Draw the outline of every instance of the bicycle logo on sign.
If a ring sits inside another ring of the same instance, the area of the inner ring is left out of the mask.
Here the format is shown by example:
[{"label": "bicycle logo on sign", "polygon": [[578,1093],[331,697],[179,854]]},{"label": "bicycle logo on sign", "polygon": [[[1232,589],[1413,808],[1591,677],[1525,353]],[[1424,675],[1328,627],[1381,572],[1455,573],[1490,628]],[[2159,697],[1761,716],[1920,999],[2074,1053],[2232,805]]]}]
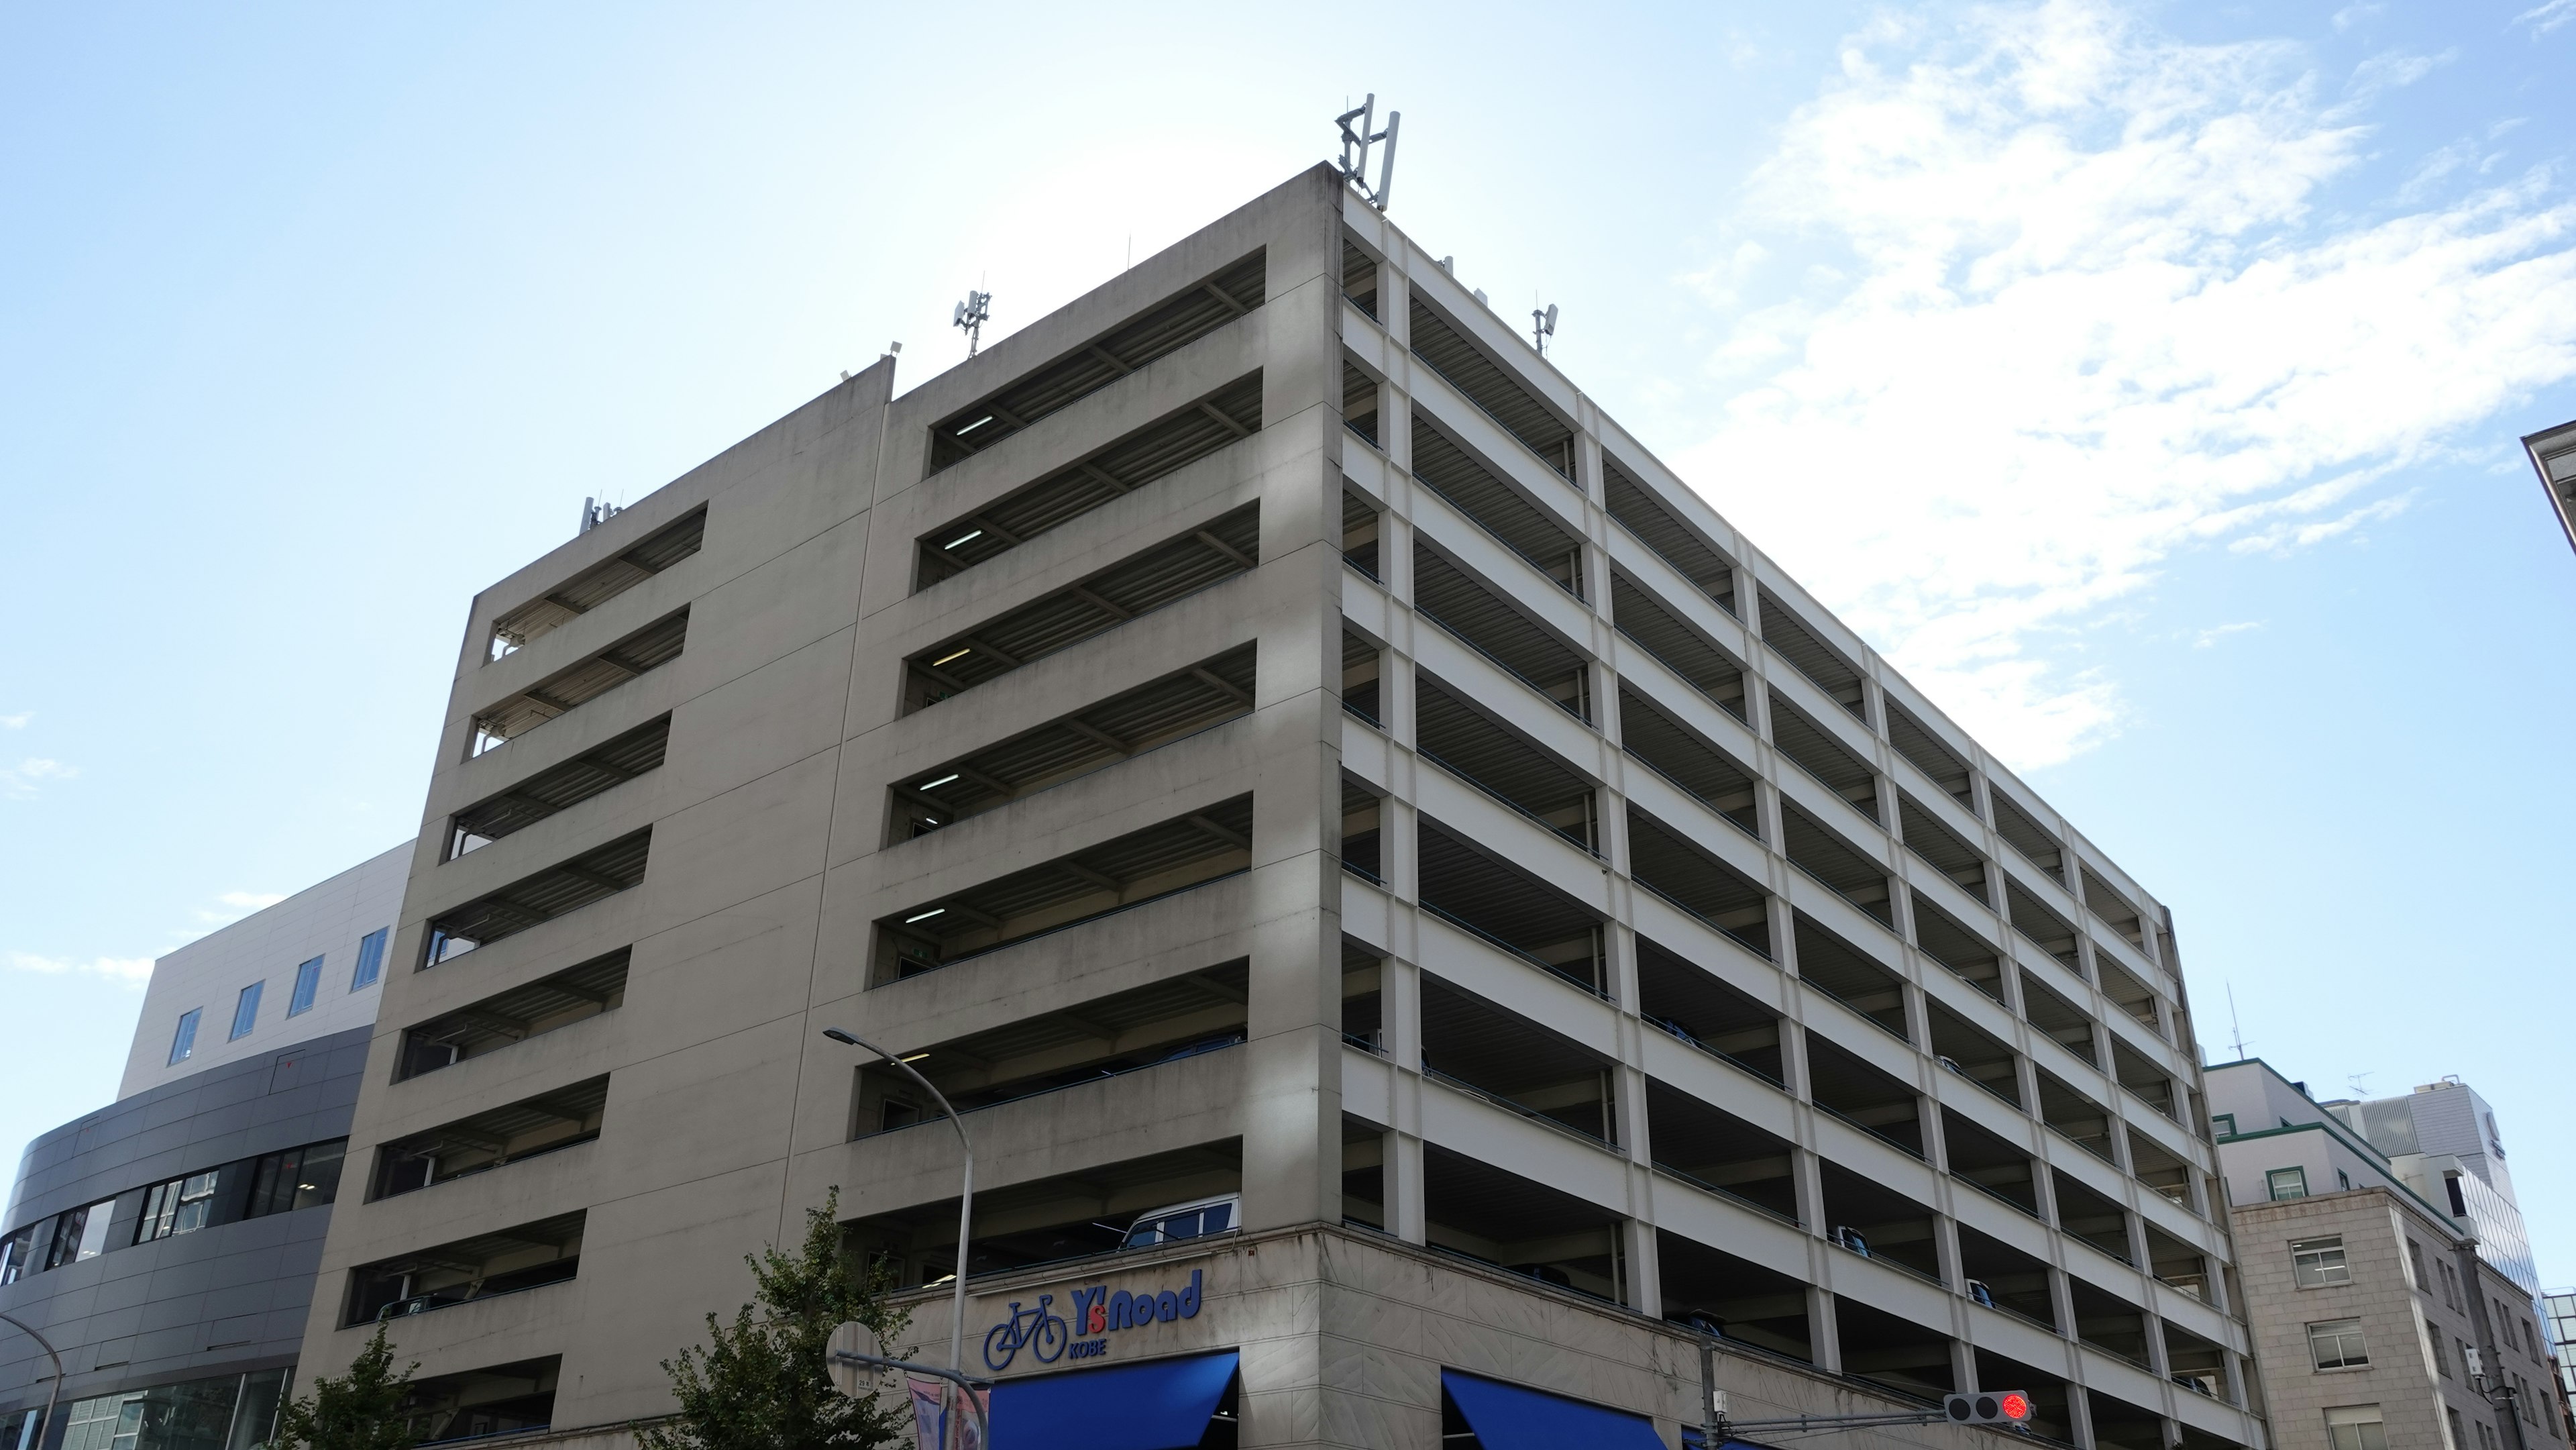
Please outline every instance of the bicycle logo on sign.
[{"label": "bicycle logo on sign", "polygon": [[1055,1295],[1043,1294],[1034,1309],[1022,1310],[1020,1301],[1010,1302],[1010,1318],[989,1330],[983,1345],[984,1362],[996,1373],[1007,1369],[1025,1346],[1039,1363],[1053,1364],[1064,1354],[1071,1335],[1064,1319],[1049,1310]]}]

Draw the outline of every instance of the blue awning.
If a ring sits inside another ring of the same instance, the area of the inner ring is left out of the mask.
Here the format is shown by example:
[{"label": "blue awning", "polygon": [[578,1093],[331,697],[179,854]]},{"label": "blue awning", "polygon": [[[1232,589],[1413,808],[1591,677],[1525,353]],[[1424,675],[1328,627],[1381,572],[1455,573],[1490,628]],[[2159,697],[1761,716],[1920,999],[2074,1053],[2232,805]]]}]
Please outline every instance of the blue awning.
[{"label": "blue awning", "polygon": [[1005,1379],[996,1384],[991,1395],[991,1450],[1188,1450],[1199,1445],[1237,1367],[1238,1352],[1230,1351],[1065,1373]]},{"label": "blue awning", "polygon": [[1483,1450],[1663,1450],[1663,1443],[1647,1417],[1444,1368],[1441,1384],[1475,1433]]}]

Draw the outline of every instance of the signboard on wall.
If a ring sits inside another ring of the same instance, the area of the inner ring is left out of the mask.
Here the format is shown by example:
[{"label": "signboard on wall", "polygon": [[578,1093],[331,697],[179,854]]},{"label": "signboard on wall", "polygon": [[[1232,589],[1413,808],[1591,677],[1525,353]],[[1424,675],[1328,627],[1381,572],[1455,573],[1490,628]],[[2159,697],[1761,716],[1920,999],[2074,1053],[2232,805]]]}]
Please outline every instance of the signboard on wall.
[{"label": "signboard on wall", "polygon": [[1010,1300],[1007,1316],[992,1325],[983,1340],[984,1367],[997,1374],[1012,1367],[1024,1353],[1042,1365],[1107,1357],[1122,1331],[1197,1317],[1202,1304],[1203,1270],[1193,1268],[1186,1282],[1115,1287],[1099,1284],[1068,1290],[1066,1310],[1058,1312],[1055,1293],[1040,1294],[1033,1307],[1023,1307],[1024,1301]]}]

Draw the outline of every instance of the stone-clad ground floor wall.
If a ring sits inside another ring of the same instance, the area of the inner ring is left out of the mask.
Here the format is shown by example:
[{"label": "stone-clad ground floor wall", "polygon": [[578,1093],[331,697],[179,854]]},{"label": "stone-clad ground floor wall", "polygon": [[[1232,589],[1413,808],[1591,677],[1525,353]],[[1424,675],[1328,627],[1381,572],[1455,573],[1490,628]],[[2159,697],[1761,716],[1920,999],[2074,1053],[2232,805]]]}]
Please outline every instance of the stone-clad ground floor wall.
[{"label": "stone-clad ground floor wall", "polygon": [[[966,1363],[969,1373],[1004,1380],[1231,1349],[1240,1353],[1240,1446],[1436,1450],[1442,1446],[1441,1373],[1453,1368],[1649,1417],[1666,1446],[1679,1446],[1683,1424],[1697,1425],[1700,1377],[1697,1341],[1640,1316],[1368,1233],[1310,1227],[1171,1246],[1166,1252],[1120,1255],[1114,1264],[1060,1265],[998,1280],[968,1297]],[[1716,1377],[1738,1419],[1917,1409],[1798,1366],[1720,1347]],[[984,1359],[988,1331],[1040,1306],[1073,1325],[1094,1288],[1134,1296],[1187,1291],[1196,1277],[1196,1313],[1143,1326],[1074,1335],[1051,1364],[1023,1348],[996,1374]],[[1794,1443],[1819,1450],[1954,1449],[2001,1446],[1994,1432],[1927,1426],[1802,1435]],[[950,1300],[935,1290],[904,1295],[914,1314],[910,1330],[892,1349],[941,1366],[948,1361]],[[572,1428],[480,1443],[555,1450],[635,1450],[637,1425]],[[1071,1346],[1100,1341],[1100,1352],[1076,1356]]]}]

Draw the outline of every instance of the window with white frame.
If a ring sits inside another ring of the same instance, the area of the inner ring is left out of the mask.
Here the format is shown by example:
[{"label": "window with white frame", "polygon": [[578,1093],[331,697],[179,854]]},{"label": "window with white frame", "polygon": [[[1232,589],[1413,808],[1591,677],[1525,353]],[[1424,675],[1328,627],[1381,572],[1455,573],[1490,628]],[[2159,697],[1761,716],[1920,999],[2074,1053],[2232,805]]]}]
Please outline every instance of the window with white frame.
[{"label": "window with white frame", "polygon": [[325,958],[317,956],[302,963],[297,969],[286,1015],[292,1018],[314,1007]]},{"label": "window with white frame", "polygon": [[2351,1279],[2343,1240],[2339,1235],[2295,1241],[2291,1245],[2295,1282],[2301,1287],[2325,1287],[2349,1284]]},{"label": "window with white frame", "polygon": [[2332,1450],[2387,1450],[2388,1445],[2380,1405],[2330,1407],[2324,1412]]},{"label": "window with white frame", "polygon": [[258,981],[242,989],[238,997],[232,1025],[228,1040],[239,1040],[255,1029],[264,988],[264,981]]},{"label": "window with white frame", "polygon": [[379,929],[362,938],[357,950],[356,962],[350,990],[354,992],[374,984],[380,978],[390,927]]},{"label": "window with white frame", "polygon": [[181,1015],[175,1028],[168,1060],[168,1065],[175,1065],[190,1058],[202,1013],[201,1008],[192,1008]]},{"label": "window with white frame", "polygon": [[2369,1361],[2360,1322],[2357,1318],[2310,1323],[2306,1328],[2314,1366],[2317,1370],[2331,1370],[2366,1366]]},{"label": "window with white frame", "polygon": [[2305,1198],[2309,1194],[2303,1166],[2269,1170],[2266,1175],[2268,1198],[2276,1201]]}]

